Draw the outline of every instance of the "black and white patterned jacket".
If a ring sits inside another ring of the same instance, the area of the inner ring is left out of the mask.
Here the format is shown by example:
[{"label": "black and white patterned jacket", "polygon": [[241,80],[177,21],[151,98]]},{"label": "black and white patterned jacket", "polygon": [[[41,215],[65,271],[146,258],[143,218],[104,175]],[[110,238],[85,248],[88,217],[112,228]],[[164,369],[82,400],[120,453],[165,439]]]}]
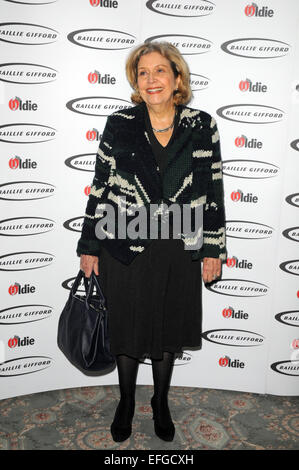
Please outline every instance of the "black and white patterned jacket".
[{"label": "black and white patterned jacket", "polygon": [[134,239],[117,237],[117,228],[113,235],[107,228],[107,238],[100,240],[95,233],[96,223],[103,217],[105,202],[119,208],[121,197],[125,196],[126,214],[130,220],[130,208],[138,206],[149,207],[150,204],[190,204],[193,209],[199,205],[203,207],[202,247],[195,249],[186,246],[193,241],[182,236],[186,248],[190,250],[190,255],[194,260],[206,257],[220,258],[224,262],[227,256],[225,242],[225,217],[222,169],[219,135],[215,119],[206,112],[183,105],[178,105],[179,120],[175,135],[170,145],[168,162],[162,179],[146,130],[145,117],[145,102],[130,108],[115,112],[108,117],[96,158],[95,172],[87,205],[81,236],[78,242],[77,255],[88,254],[99,256],[102,245],[116,258],[128,265],[139,253],[145,250],[151,240],[143,238]]}]

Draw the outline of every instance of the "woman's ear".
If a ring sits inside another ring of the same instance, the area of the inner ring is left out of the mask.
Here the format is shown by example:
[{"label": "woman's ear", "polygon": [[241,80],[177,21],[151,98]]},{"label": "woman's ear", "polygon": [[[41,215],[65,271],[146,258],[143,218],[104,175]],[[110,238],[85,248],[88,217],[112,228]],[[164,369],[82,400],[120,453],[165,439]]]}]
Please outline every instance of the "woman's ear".
[{"label": "woman's ear", "polygon": [[176,77],[176,89],[177,91],[182,82],[181,77],[181,75],[178,75],[178,77]]}]

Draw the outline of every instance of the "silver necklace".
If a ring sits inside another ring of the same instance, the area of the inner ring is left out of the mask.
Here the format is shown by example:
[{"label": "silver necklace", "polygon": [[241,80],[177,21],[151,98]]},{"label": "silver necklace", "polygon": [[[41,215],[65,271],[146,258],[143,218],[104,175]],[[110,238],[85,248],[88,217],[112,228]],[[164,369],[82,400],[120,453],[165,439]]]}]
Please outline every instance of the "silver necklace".
[{"label": "silver necklace", "polygon": [[152,127],[152,129],[154,132],[158,132],[161,133],[166,132],[174,127],[175,117],[176,117],[176,113],[175,112],[174,118],[172,123],[169,127],[162,129],[156,129]]}]

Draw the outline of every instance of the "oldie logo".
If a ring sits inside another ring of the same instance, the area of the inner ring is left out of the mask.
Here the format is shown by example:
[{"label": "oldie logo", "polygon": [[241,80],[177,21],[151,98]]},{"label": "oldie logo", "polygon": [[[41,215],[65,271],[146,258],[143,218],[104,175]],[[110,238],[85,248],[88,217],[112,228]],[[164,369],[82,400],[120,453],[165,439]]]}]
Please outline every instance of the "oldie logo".
[{"label": "oldie logo", "polygon": [[88,196],[89,196],[89,195],[91,191],[91,186],[89,185],[85,187],[84,190],[83,189],[85,195]]},{"label": "oldie logo", "polygon": [[110,97],[92,96],[88,97],[77,98],[70,101],[66,103],[66,107],[71,111],[82,114],[86,115],[97,116],[108,116],[113,112],[118,111],[130,108],[134,105],[128,101],[122,99]]},{"label": "oldie logo", "polygon": [[34,345],[35,344],[35,340],[34,338],[30,338],[27,336],[21,339],[19,336],[15,335],[15,336],[10,338],[7,343],[7,344],[10,349],[14,349],[19,347],[30,346]]},{"label": "oldie logo", "polygon": [[37,163],[36,161],[32,161],[30,158],[22,159],[22,158],[18,156],[14,156],[16,157],[10,158],[9,163],[9,168],[13,170],[20,169],[18,170],[36,169],[37,167]]},{"label": "oldie logo", "polygon": [[89,48],[104,50],[119,50],[133,48],[136,44],[137,38],[131,34],[124,32],[115,30],[103,29],[98,29],[93,28],[87,29],[77,30],[69,33],[67,37],[69,41],[76,45]]},{"label": "oldie logo", "polygon": [[94,172],[96,154],[94,153],[90,153],[86,154],[81,154],[70,157],[65,160],[65,165],[73,169],[84,171]]},{"label": "oldie logo", "polygon": [[281,323],[291,326],[299,327],[299,310],[292,310],[294,311],[289,311],[281,312],[275,315],[275,319]]},{"label": "oldie logo", "polygon": [[225,106],[224,106],[216,110],[217,115],[223,118],[231,121],[238,122],[253,124],[265,124],[277,122],[281,121],[284,117],[284,111],[277,108],[272,107],[263,105],[255,104],[234,104]]},{"label": "oldie logo", "polygon": [[290,240],[297,242],[299,242],[299,226],[295,227],[293,227],[285,229],[282,233],[283,236]]},{"label": "oldie logo", "polygon": [[251,17],[273,17],[274,13],[274,11],[273,10],[268,8],[268,6],[259,7],[256,3],[251,3],[253,4],[249,5],[246,6],[244,11],[246,16]]},{"label": "oldie logo", "polygon": [[204,38],[199,37],[195,36],[176,34],[168,34],[164,35],[153,36],[147,39],[143,42],[150,42],[158,40],[170,42],[173,45],[178,48],[182,55],[188,55],[201,54],[206,53],[211,51],[212,46],[212,42]]},{"label": "oldie logo", "polygon": [[59,33],[55,30],[51,28],[45,26],[28,23],[19,23],[0,23],[0,41],[17,44],[26,45],[43,45],[52,43],[56,41]]},{"label": "oldie logo", "polygon": [[37,103],[33,103],[29,100],[24,101],[20,98],[18,97],[14,97],[16,98],[11,98],[8,103],[9,109],[13,111],[35,111],[39,108],[38,107]]},{"label": "oldie logo", "polygon": [[296,207],[299,207],[299,193],[294,193],[289,195],[285,198],[286,202]]},{"label": "oldie logo", "polygon": [[221,46],[221,48],[224,52],[240,57],[242,57],[258,59],[275,58],[284,56],[289,53],[291,46],[287,43],[280,41],[271,39],[263,38],[242,38],[240,39],[235,39],[224,42]]},{"label": "oldie logo", "polygon": [[238,190],[231,192],[231,194],[230,196],[232,201],[236,202],[253,203],[257,203],[258,201],[258,197],[253,195],[252,193],[244,193],[242,190],[238,189]]},{"label": "oldie logo", "polygon": [[284,271],[285,272],[295,275],[299,275],[299,260],[297,259],[293,260],[286,261],[284,262],[279,265],[280,269]]},{"label": "oldie logo", "polygon": [[243,80],[239,82],[239,89],[243,92],[252,92],[257,93],[255,92],[263,93],[267,92],[267,86],[262,84],[261,82],[257,82],[253,83],[252,82],[250,79],[246,78],[246,80]]},{"label": "oldie logo", "polygon": [[226,261],[226,266],[230,268],[245,269],[252,269],[253,266],[252,263],[245,259],[240,260],[235,256],[231,257],[228,257]]},{"label": "oldie logo", "polygon": [[49,357],[45,356],[31,356],[27,357],[22,357],[6,361],[0,364],[0,377],[10,377],[38,372],[46,369],[53,365],[53,359]]},{"label": "oldie logo", "polygon": [[238,310],[236,311],[233,307],[229,306],[228,308],[224,308],[222,311],[222,316],[226,319],[228,319],[247,320],[249,317],[248,313],[247,313],[242,310]]},{"label": "oldie logo", "polygon": [[276,165],[266,162],[254,160],[240,159],[230,160],[223,161],[223,174],[229,176],[238,178],[251,179],[261,179],[272,178],[278,175],[279,167]]},{"label": "oldie logo", "polygon": [[246,364],[238,359],[234,359],[232,360],[229,356],[226,356],[219,358],[218,362],[219,366],[223,367],[236,368],[244,368]]},{"label": "oldie logo", "polygon": [[216,293],[224,295],[240,297],[258,297],[262,296],[267,295],[269,291],[269,287],[264,284],[253,281],[242,279],[222,279],[210,285],[204,286],[209,290]]},{"label": "oldie logo", "polygon": [[84,216],[80,216],[82,217],[76,217],[68,220],[63,223],[63,225],[66,229],[77,232],[81,232],[84,220]]},{"label": "oldie logo", "polygon": [[213,330],[206,331],[202,333],[203,338],[211,342],[223,345],[231,346],[246,347],[259,346],[264,343],[264,336],[253,332],[244,330],[226,329],[217,329]]},{"label": "oldie logo", "polygon": [[26,63],[5,63],[0,65],[0,80],[11,83],[22,84],[42,84],[51,82],[57,79],[58,71],[50,67],[36,64]]},{"label": "oldie logo", "polygon": [[38,321],[49,318],[53,312],[53,307],[47,305],[33,304],[27,305],[22,305],[11,307],[6,309],[0,310],[0,325],[7,325],[27,323]]},{"label": "oldie logo", "polygon": [[116,82],[116,78],[112,76],[111,78],[110,74],[107,74],[107,73],[103,75],[98,71],[95,70],[94,72],[90,72],[87,77],[90,84],[101,84],[114,85]]},{"label": "oldie logo", "polygon": [[0,185],[0,200],[21,201],[25,201],[32,200],[41,199],[53,196],[55,190],[55,186],[49,183],[34,181],[17,181],[15,182],[11,182]]},{"label": "oldie logo", "polygon": [[249,221],[233,220],[231,221],[227,220],[226,223],[226,236],[228,237],[242,239],[264,239],[272,237],[274,230],[274,228],[267,225]]},{"label": "oldie logo", "polygon": [[15,123],[17,124],[8,124],[0,126],[0,141],[10,143],[17,143],[21,144],[36,143],[46,142],[52,140],[56,137],[57,130],[51,127],[38,124]]},{"label": "oldie logo", "polygon": [[252,138],[250,139],[246,136],[245,135],[241,135],[241,136],[236,137],[234,142],[236,147],[239,148],[258,149],[258,150],[262,148],[263,147],[263,143],[261,141],[257,141],[257,139],[256,138]]},{"label": "oldie logo", "polygon": [[39,234],[46,233],[54,229],[55,222],[50,219],[39,217],[31,217],[19,217],[0,220],[0,235],[5,236],[30,236]]},{"label": "oldie logo", "polygon": [[89,0],[91,6],[93,7],[97,7],[99,6],[103,8],[117,8],[118,6],[118,1],[116,0]]},{"label": "oldie logo", "polygon": [[35,269],[41,268],[50,265],[54,259],[54,255],[44,252],[39,252],[31,251],[25,252],[17,252],[4,255],[0,256],[0,271],[19,271]]},{"label": "oldie logo", "polygon": [[8,291],[9,295],[13,296],[15,295],[19,295],[35,293],[36,289],[36,287],[32,285],[28,284],[28,283],[22,286],[22,285],[16,282],[14,283],[16,284],[11,284],[8,289]]},{"label": "oldie logo", "polygon": [[102,133],[101,135],[98,129],[94,128],[89,130],[88,130],[85,135],[87,140],[92,142],[96,141],[100,141],[102,137]]},{"label": "oldie logo", "polygon": [[287,360],[283,361],[279,361],[272,364],[271,365],[271,369],[276,372],[284,375],[293,376],[299,376],[299,360]]},{"label": "oldie logo", "polygon": [[146,4],[147,8],[156,13],[163,14],[163,15],[179,17],[194,17],[205,16],[209,15],[213,13],[215,8],[215,4],[208,0],[168,0],[166,1],[148,0]]}]

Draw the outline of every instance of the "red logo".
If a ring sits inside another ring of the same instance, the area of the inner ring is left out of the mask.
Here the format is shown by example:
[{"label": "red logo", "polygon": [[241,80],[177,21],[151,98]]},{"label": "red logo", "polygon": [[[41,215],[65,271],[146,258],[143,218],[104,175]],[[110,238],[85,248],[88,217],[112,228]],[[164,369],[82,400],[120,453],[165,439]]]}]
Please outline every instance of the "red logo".
[{"label": "red logo", "polygon": [[253,5],[247,5],[245,8],[245,15],[250,17],[254,15],[255,13],[255,12],[257,5],[255,4],[251,4]]},{"label": "red logo", "polygon": [[14,111],[18,109],[19,109],[20,101],[21,101],[20,99],[16,97],[15,99],[11,99],[9,102],[9,108]]},{"label": "red logo", "polygon": [[8,345],[10,348],[14,348],[16,347],[18,343],[18,339],[19,339],[16,335],[14,338],[10,338],[8,341]]},{"label": "red logo", "polygon": [[233,312],[232,308],[225,308],[224,310],[223,308],[222,315],[226,318],[228,318],[232,316],[232,312]]},{"label": "red logo", "polygon": [[234,201],[239,201],[241,197],[242,191],[238,190],[239,191],[235,191],[231,193],[231,199]]},{"label": "red logo", "polygon": [[239,89],[242,91],[247,91],[249,88],[249,81],[247,80],[245,81],[241,81],[239,84]]},{"label": "red logo", "polygon": [[8,289],[8,291],[10,295],[14,295],[18,293],[18,290],[20,286],[19,284],[15,283],[15,285],[10,285]]},{"label": "red logo", "polygon": [[98,72],[90,72],[88,75],[88,81],[93,84],[97,83],[99,79],[99,75]]},{"label": "red logo", "polygon": [[299,349],[299,339],[295,339],[291,342],[293,343],[291,344],[293,349]]},{"label": "red logo", "polygon": [[100,2],[100,0],[88,0],[90,1],[90,5],[94,7],[99,6]]},{"label": "red logo", "polygon": [[243,136],[239,137],[238,136],[235,140],[235,145],[238,147],[243,147],[245,144],[245,137]]},{"label": "red logo", "polygon": [[9,161],[9,167],[12,169],[16,169],[18,168],[20,164],[20,160],[19,157],[14,157],[16,158],[11,158]]},{"label": "red logo", "polygon": [[87,140],[92,141],[96,140],[98,133],[96,129],[92,129],[94,130],[90,130],[86,132],[86,136]]},{"label": "red logo", "polygon": [[226,355],[225,357],[221,357],[219,360],[219,364],[221,367],[225,367],[227,366],[229,362],[229,359]]},{"label": "red logo", "polygon": [[230,267],[234,267],[236,264],[237,258],[235,257],[231,258],[227,258],[226,263],[227,266]]},{"label": "red logo", "polygon": [[90,194],[91,190],[91,186],[86,186],[84,189],[85,196],[86,194],[88,196]]}]

